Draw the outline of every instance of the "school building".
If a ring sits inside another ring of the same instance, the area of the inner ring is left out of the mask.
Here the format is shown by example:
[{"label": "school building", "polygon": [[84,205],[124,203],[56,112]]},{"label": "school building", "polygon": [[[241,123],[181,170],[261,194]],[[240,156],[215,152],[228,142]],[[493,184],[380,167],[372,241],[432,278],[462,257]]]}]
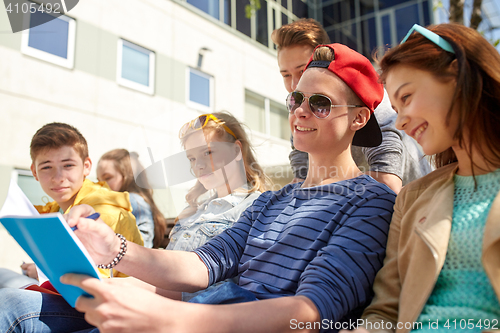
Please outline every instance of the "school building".
[{"label": "school building", "polygon": [[[299,18],[313,17],[323,24],[333,42],[343,43],[368,56],[378,46],[396,44],[414,23],[424,25],[439,21],[435,0],[121,0],[85,0],[63,15],[46,23],[21,32],[12,33],[7,9],[0,4],[0,113],[3,125],[0,138],[0,203],[3,203],[10,180],[16,181],[35,205],[49,201],[31,175],[29,149],[30,140],[37,129],[49,122],[66,122],[78,128],[87,139],[94,169],[89,178],[95,180],[95,168],[100,156],[111,149],[125,148],[139,153],[140,159],[146,168],[169,156],[183,152],[177,135],[181,125],[201,114],[222,110],[228,110],[247,125],[259,161],[277,184],[286,184],[292,177],[288,160],[290,150],[288,116],[284,103],[287,94],[276,62],[276,51],[270,37],[272,31]],[[167,218],[175,217],[185,205],[184,196],[190,184],[170,185],[155,189],[156,201]],[[0,266],[18,270],[21,260],[29,260],[0,225]],[[45,21],[48,14],[37,9],[37,1],[20,0],[18,7],[9,9],[20,11],[25,23]],[[484,7],[489,6],[492,0],[484,0]]]}]

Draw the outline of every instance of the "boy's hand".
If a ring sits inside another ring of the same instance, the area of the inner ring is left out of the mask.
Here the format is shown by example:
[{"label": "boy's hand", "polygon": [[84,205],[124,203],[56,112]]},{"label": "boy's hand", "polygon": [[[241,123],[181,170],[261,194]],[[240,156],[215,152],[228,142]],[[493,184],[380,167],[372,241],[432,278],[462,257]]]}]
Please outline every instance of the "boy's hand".
[{"label": "boy's hand", "polygon": [[[84,275],[72,274],[66,274],[61,278],[61,282],[77,286],[83,289],[95,298],[90,298],[83,296],[79,297],[76,303],[76,310],[85,313],[85,319],[91,324],[98,327],[100,332],[104,333],[160,332],[173,329],[172,324],[178,317],[173,312],[175,308],[181,306],[178,302],[161,297],[153,293],[124,282],[119,279],[112,279],[98,280]],[[164,316],[168,312],[172,316]]]},{"label": "boy's hand", "polygon": [[23,263],[21,266],[22,271],[23,269],[23,274],[31,278],[39,280],[38,279],[38,275],[35,264],[33,263]]},{"label": "boy's hand", "polygon": [[66,214],[64,216],[70,227],[76,227],[75,233],[84,245],[96,264],[109,264],[115,257],[120,249],[120,240],[115,234],[113,230],[100,219],[94,220],[85,218],[95,213],[95,211],[91,206],[83,204],[75,206]]}]

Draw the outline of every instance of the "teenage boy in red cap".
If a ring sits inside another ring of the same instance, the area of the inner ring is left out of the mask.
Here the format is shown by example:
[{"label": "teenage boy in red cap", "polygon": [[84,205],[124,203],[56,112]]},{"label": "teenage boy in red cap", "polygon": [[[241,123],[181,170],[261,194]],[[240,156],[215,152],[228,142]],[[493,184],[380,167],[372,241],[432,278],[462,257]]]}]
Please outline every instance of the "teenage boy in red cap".
[{"label": "teenage boy in red cap", "polygon": [[[296,90],[288,96],[289,119],[297,148],[309,153],[309,172],[303,184],[289,184],[279,191],[263,193],[242,215],[234,226],[193,252],[159,251],[129,244],[126,253],[120,249],[121,241],[104,223],[83,218],[93,213],[92,207],[83,205],[73,208],[68,217],[69,226],[78,226],[77,233],[96,263],[104,264],[118,260],[116,268],[148,284],[147,291],[131,285],[125,286],[116,279],[101,281],[72,273],[63,277],[62,282],[80,286],[95,298],[78,298],[76,309],[87,314],[84,318],[102,332],[280,332],[289,330],[334,331],[357,324],[354,317],[371,300],[373,280],[384,259],[387,233],[392,214],[395,195],[388,187],[363,174],[353,161],[350,148],[353,140],[362,145],[381,141],[381,134],[376,119],[370,115],[383,97],[383,89],[371,64],[365,57],[341,44],[332,44],[317,49]],[[193,298],[190,304],[158,296],[160,288],[179,291],[194,291],[236,275],[240,276],[238,285],[229,283]],[[0,324],[23,326],[26,313],[43,313],[51,306],[38,301],[16,312],[0,305]],[[17,293],[3,294],[8,302],[18,302]],[[62,329],[63,324],[57,323],[54,328]],[[32,315],[28,320],[42,320]]]},{"label": "teenage boy in red cap", "polygon": [[[397,130],[395,126],[397,115],[392,108],[389,98],[385,96],[375,111],[376,116],[382,132],[382,144],[373,146],[359,146],[353,141],[352,152],[353,158],[359,168],[374,179],[387,185],[398,194],[402,186],[429,173],[431,169],[429,162],[425,159],[417,143],[409,136],[402,131]],[[315,47],[321,44],[330,44],[329,36],[320,23],[312,18],[298,20],[282,26],[274,31],[271,36],[272,40],[277,46],[278,63],[285,87],[289,93],[294,91],[306,65]],[[306,178],[308,167],[308,154],[296,149],[292,141],[292,150],[289,156],[290,164],[294,173],[294,182],[299,182]]]}]

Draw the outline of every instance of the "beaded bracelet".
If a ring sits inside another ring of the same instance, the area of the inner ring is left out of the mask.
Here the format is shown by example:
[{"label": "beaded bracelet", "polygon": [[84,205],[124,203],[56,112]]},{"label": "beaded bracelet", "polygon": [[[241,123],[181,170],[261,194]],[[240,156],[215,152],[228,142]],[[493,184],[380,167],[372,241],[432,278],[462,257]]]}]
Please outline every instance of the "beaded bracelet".
[{"label": "beaded bracelet", "polygon": [[110,269],[116,266],[121,260],[124,256],[127,250],[127,242],[126,238],[122,235],[118,233],[115,234],[120,238],[121,243],[119,252],[116,257],[112,260],[112,262],[106,265],[100,264],[97,265],[98,268],[103,269]]}]

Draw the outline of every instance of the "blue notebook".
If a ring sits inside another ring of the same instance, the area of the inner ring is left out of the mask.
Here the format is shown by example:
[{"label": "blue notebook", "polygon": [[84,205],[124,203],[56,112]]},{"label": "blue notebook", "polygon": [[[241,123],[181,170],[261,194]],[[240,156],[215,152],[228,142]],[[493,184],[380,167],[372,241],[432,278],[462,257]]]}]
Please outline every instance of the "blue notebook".
[{"label": "blue notebook", "polygon": [[99,275],[97,269],[90,256],[83,245],[70,228],[60,213],[52,213],[35,216],[4,216],[0,217],[0,221],[12,236],[48,278],[52,284],[70,305],[74,307],[78,297],[82,295],[88,295],[80,288],[70,285],[65,285],[60,282],[60,277],[67,273],[75,273],[88,275],[99,279]]}]

